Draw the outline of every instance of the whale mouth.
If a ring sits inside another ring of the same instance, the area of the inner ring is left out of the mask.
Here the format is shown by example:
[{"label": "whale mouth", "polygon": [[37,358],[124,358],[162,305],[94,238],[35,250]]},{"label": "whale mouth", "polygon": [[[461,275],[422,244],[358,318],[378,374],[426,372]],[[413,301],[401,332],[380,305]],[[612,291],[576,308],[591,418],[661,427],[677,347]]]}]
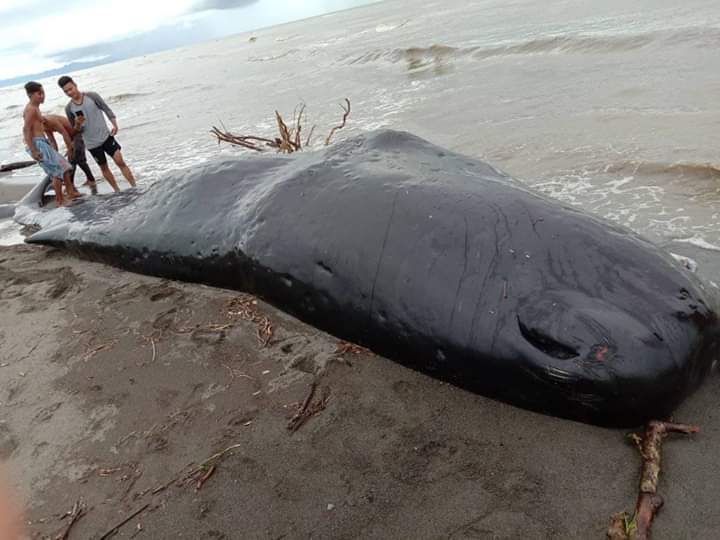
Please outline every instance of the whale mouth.
[{"label": "whale mouth", "polygon": [[546,290],[531,294],[520,301],[517,308],[517,318],[519,333],[527,344],[547,357],[562,361],[581,361],[584,366],[617,366],[617,360],[632,358],[647,346],[657,348],[659,353],[667,345],[650,320],[644,322],[627,310],[623,310],[601,298],[593,297],[574,290]]},{"label": "whale mouth", "polygon": [[563,343],[544,332],[540,329],[533,327],[529,327],[523,323],[519,316],[517,318],[520,331],[525,340],[539,350],[548,355],[561,360],[567,360],[578,357],[580,354],[577,348]]}]

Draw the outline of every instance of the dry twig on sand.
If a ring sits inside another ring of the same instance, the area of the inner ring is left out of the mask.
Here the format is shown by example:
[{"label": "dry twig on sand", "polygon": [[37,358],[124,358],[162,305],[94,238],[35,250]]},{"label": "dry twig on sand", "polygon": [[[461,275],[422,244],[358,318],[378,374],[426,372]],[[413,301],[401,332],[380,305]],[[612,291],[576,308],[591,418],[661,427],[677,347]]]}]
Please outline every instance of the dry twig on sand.
[{"label": "dry twig on sand", "polygon": [[661,448],[663,440],[669,433],[695,434],[699,432],[700,428],[696,426],[658,421],[651,421],[647,425],[643,439],[634,433],[631,438],[636,445],[643,459],[643,463],[638,496],[634,516],[624,512],[613,515],[607,536],[611,540],[648,540],[651,525],[654,517],[663,504],[663,499],[657,492],[658,481],[661,468]]},{"label": "dry twig on sand", "polygon": [[319,400],[313,403],[312,401],[317,388],[317,382],[313,382],[308,394],[303,402],[298,409],[297,413],[292,417],[288,424],[287,429],[294,433],[308,420],[313,416],[325,409],[329,400],[330,394],[330,389],[324,386],[322,395]]},{"label": "dry twig on sand", "polygon": [[103,351],[111,349],[117,342],[117,339],[112,341],[98,346],[93,349],[86,352],[83,357],[83,361],[87,361],[94,357],[97,354]]},{"label": "dry twig on sand", "polygon": [[256,324],[256,336],[261,347],[266,347],[270,342],[274,334],[274,329],[272,324],[268,317],[260,314],[256,311],[257,301],[250,297],[241,297],[229,300],[226,304],[227,316],[232,317],[239,317],[245,320]]},{"label": "dry twig on sand", "polygon": [[[214,454],[195,467],[191,464],[183,468],[181,472],[171,480],[153,489],[151,494],[155,495],[165,490],[175,483],[179,487],[192,481],[195,481],[195,490],[199,491],[211,476],[215,473],[220,462],[232,451],[242,446],[241,444],[236,444]],[[189,467],[193,467],[189,472],[185,473]]]},{"label": "dry twig on sand", "polygon": [[353,354],[355,355],[367,353],[369,352],[369,350],[356,344],[344,341],[341,341],[337,346],[333,354],[336,357],[340,357],[346,354]]},{"label": "dry twig on sand", "polygon": [[99,540],[105,540],[117,534],[120,528],[137,516],[142,513],[150,507],[150,503],[148,503],[136,511],[131,514],[123,520],[114,526],[102,535]]},{"label": "dry twig on sand", "polygon": [[195,481],[195,492],[199,491],[207,481],[215,472],[220,462],[232,451],[242,446],[242,444],[235,444],[213,455],[204,461],[185,476],[185,482]]},{"label": "dry twig on sand", "polygon": [[[216,137],[218,143],[224,142],[258,152],[262,152],[269,148],[281,153],[293,153],[301,150],[309,145],[316,126],[312,126],[304,145],[302,139],[303,121],[307,119],[306,105],[302,103],[295,107],[292,126],[288,126],[277,109],[275,115],[279,135],[272,139],[253,135],[236,135],[226,130],[212,125],[211,133]],[[331,138],[336,131],[345,127],[351,108],[349,99],[345,98],[345,105],[341,105],[344,112],[341,124],[332,128],[325,140],[325,146],[329,145]]]},{"label": "dry twig on sand", "polygon": [[69,534],[72,528],[86,513],[86,509],[82,500],[77,500],[74,504],[71,510],[64,515],[62,519],[69,519],[69,520],[63,532],[55,537],[55,540],[66,540],[69,538]]},{"label": "dry twig on sand", "polygon": [[197,481],[195,491],[199,491],[207,480],[213,475],[216,469],[216,465],[211,465],[207,470]]}]

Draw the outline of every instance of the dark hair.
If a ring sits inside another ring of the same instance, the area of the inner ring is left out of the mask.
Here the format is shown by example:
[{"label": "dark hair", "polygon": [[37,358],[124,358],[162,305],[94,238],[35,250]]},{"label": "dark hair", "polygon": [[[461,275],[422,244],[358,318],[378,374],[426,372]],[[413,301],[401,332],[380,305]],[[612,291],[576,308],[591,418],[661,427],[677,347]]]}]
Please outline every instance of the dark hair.
[{"label": "dark hair", "polygon": [[41,90],[42,90],[42,85],[39,83],[34,81],[30,81],[25,84],[24,87],[28,96],[29,96]]},{"label": "dark hair", "polygon": [[59,78],[58,83],[59,88],[63,88],[66,84],[71,83],[75,84],[74,83],[73,79],[69,76],[63,76]]}]

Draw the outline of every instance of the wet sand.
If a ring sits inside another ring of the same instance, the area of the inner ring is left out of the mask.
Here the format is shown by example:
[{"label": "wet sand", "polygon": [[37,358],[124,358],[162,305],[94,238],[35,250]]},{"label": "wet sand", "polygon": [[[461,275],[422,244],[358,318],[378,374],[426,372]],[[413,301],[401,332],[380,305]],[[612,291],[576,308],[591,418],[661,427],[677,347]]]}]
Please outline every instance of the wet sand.
[{"label": "wet sand", "polygon": [[[625,433],[537,415],[454,388],[367,352],[337,354],[339,341],[247,296],[231,291],[140,276],[74,258],[54,249],[19,246],[0,248],[0,453],[27,505],[28,532],[35,538],[54,537],[68,522],[58,519],[82,498],[88,511],[70,531],[69,539],[97,538],[138,510],[144,509],[119,529],[117,539],[292,539],[417,538],[488,539],[603,538],[611,514],[634,507],[640,460],[636,450],[625,442]],[[720,378],[714,372],[702,389],[679,409],[675,420],[699,424],[704,431],[691,439],[674,438],[665,442],[660,490],[666,501],[653,529],[655,539],[708,539],[720,537],[720,470],[715,463],[720,434],[717,400]],[[307,410],[316,411],[294,434],[287,426],[315,382],[318,386]]]}]

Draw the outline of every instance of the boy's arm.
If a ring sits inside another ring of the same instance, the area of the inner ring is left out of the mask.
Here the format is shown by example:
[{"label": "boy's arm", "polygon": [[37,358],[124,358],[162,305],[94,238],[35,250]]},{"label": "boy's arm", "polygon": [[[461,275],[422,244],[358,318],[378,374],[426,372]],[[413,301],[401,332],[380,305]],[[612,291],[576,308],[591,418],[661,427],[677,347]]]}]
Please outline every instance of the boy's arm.
[{"label": "boy's arm", "polygon": [[31,127],[33,123],[33,120],[36,116],[41,121],[39,110],[34,108],[28,107],[24,112],[23,116],[24,120],[23,133],[23,138],[26,145],[30,150],[32,157],[37,161],[41,161],[42,155],[38,149],[33,145]]},{"label": "boy's arm", "polygon": [[75,126],[75,122],[76,118],[75,114],[72,112],[71,105],[72,104],[68,103],[65,108],[65,113],[68,120],[71,126]]},{"label": "boy's arm", "polygon": [[110,133],[114,136],[117,132],[119,128],[117,122],[115,113],[112,110],[106,103],[100,95],[94,92],[86,92],[86,95],[90,96],[95,102],[99,109],[103,111],[110,121],[113,127]]},{"label": "boy's arm", "polygon": [[47,128],[45,128],[45,133],[48,139],[50,145],[57,151],[58,149],[57,141],[56,140],[54,134],[51,129]]},{"label": "boy's arm", "polygon": [[67,129],[60,123],[60,132],[63,138],[67,151],[69,158],[71,158],[74,150],[72,139]]}]

